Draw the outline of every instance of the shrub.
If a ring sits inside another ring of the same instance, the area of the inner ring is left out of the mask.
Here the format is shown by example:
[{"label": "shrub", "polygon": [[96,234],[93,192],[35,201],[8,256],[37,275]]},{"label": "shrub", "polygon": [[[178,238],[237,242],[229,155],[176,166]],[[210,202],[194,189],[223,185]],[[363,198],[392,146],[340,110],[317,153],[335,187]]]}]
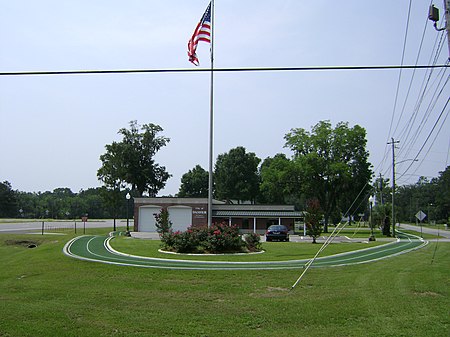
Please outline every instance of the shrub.
[{"label": "shrub", "polygon": [[174,233],[173,234],[173,248],[176,252],[185,253],[197,253],[198,241],[193,231],[189,230],[188,230],[184,232],[178,231]]},{"label": "shrub", "polygon": [[244,240],[246,244],[248,251],[253,252],[262,250],[261,249],[261,244],[260,235],[259,235],[255,233],[249,233],[244,235]]},{"label": "shrub", "polygon": [[236,225],[230,226],[224,222],[220,224],[214,224],[211,228],[203,227],[190,227],[184,232],[179,231],[173,232],[170,230],[160,235],[164,249],[181,253],[229,253],[249,251],[255,251],[260,249],[260,237],[255,234],[251,234],[243,240],[239,233],[239,229]]},{"label": "shrub", "polygon": [[215,224],[209,228],[208,233],[206,244],[206,250],[212,253],[216,253],[237,252],[243,251],[244,243],[241,238],[239,234],[239,228],[235,225],[230,226],[224,223],[219,224]]},{"label": "shrub", "polygon": [[163,208],[159,211],[159,215],[158,213],[153,214],[155,218],[156,223],[155,224],[157,231],[160,235],[171,232],[172,228],[172,224],[170,220],[169,219],[169,213],[167,209]]}]

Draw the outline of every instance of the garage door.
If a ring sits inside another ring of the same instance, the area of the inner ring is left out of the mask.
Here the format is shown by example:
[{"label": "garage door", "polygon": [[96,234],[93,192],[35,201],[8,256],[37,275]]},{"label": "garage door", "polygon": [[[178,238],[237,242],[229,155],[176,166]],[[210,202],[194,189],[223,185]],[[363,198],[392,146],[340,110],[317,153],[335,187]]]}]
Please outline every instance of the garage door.
[{"label": "garage door", "polygon": [[185,231],[188,227],[192,225],[192,208],[187,206],[171,206],[173,207],[168,207],[169,217],[169,218],[172,223],[172,227],[174,231]]},{"label": "garage door", "polygon": [[153,206],[149,205],[151,206],[143,206],[139,208],[139,223],[138,225],[139,231],[144,232],[156,232],[156,224],[155,226],[156,221],[154,215],[155,213],[159,213],[161,208],[160,206]]}]

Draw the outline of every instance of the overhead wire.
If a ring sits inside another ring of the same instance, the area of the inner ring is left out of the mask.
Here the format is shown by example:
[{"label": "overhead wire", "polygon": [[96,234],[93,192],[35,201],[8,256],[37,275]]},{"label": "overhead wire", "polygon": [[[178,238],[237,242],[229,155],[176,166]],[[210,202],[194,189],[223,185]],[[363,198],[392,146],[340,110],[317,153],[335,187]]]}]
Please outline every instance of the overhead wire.
[{"label": "overhead wire", "polygon": [[[392,129],[394,122],[397,105],[402,75],[402,69],[400,69],[398,78],[397,82],[396,91],[394,98],[393,106],[391,114],[391,119],[387,136],[385,148],[385,152],[383,158],[381,162],[381,166],[384,166],[385,161],[387,157],[389,150],[388,143],[392,133]],[[405,56],[406,46],[409,26],[410,16],[411,14],[412,0],[410,0],[408,7],[408,12],[405,29],[405,35],[403,41],[402,53],[401,60],[401,65],[403,65]]]},{"label": "overhead wire", "polygon": [[[408,139],[414,123],[416,119],[422,103],[427,91],[426,91],[432,76],[434,70],[430,69],[425,72],[419,91],[421,93],[419,94],[412,112],[410,117],[408,121],[400,133],[399,137],[402,142],[404,139]],[[436,60],[435,54],[435,50],[439,50],[440,41],[438,45],[439,35],[437,35],[432,52],[431,51],[430,58],[428,64],[435,64]],[[435,60],[432,61],[433,56]],[[406,99],[404,104],[406,106]]]},{"label": "overhead wire", "polygon": [[[411,139],[407,145],[406,155],[403,156],[406,157],[411,153],[415,143],[417,142],[419,137],[423,132],[434,109],[445,88],[449,81],[450,77],[448,75],[446,80],[442,86],[439,92],[434,92],[433,96],[428,105],[421,121],[416,131]],[[403,172],[402,177],[406,174],[412,165],[410,165],[407,170]],[[422,158],[420,163],[418,166],[422,164],[425,159],[426,158]],[[430,132],[433,132],[436,126],[436,122],[435,124]],[[428,141],[430,134],[426,137],[425,143]],[[442,111],[438,118],[439,121]],[[417,154],[414,159],[418,158]],[[438,90],[439,86],[435,89]]]},{"label": "overhead wire", "polygon": [[[414,175],[421,166],[422,163],[424,162],[428,155],[435,142],[441,131],[443,127],[444,126],[450,112],[450,110],[448,110],[442,122],[438,131],[437,131],[435,136],[427,151],[420,162],[420,164],[416,166],[414,170],[411,174]],[[445,169],[446,165],[444,168]]]},{"label": "overhead wire", "polygon": [[[400,124],[400,120],[401,120],[404,113],[409,96],[415,76],[416,72],[415,68],[413,71],[404,101],[399,119],[399,121],[396,126],[393,133],[394,134],[396,133],[397,129]],[[426,31],[428,26],[428,20],[425,20],[425,22],[419,47],[416,58],[415,63],[417,65],[419,60],[424,40]]]},{"label": "overhead wire", "polygon": [[[450,100],[450,98],[448,98],[442,110],[432,128],[424,142],[419,150],[416,155],[414,159],[414,160],[417,159],[420,154],[427,143],[429,139],[434,131],[438,123],[446,109],[448,104]],[[412,162],[405,171],[400,177],[401,177],[410,169],[414,162],[413,160]]]},{"label": "overhead wire", "polygon": [[438,93],[439,88],[446,72],[443,72],[432,96],[424,112],[421,120],[411,138],[405,140],[404,143],[403,151],[400,152],[399,155],[404,155],[404,157],[407,157],[411,151],[414,145],[417,141],[425,128],[434,108],[442,94],[443,90],[447,84],[449,78],[447,75],[447,79]]},{"label": "overhead wire", "polygon": [[96,75],[146,73],[188,73],[203,72],[210,73],[211,71],[219,73],[228,72],[263,72],[286,71],[351,71],[374,70],[386,70],[409,69],[418,69],[441,68],[450,67],[447,65],[442,64],[433,66],[427,65],[390,65],[368,66],[323,66],[301,67],[253,67],[231,68],[216,68],[212,69],[208,68],[197,68],[147,69],[124,69],[102,70],[74,70],[52,71],[4,71],[0,72],[0,76],[26,76],[79,75]]},{"label": "overhead wire", "polygon": [[[434,69],[430,68],[425,74],[422,83],[419,95],[412,113],[397,139],[404,144],[397,155],[407,157],[422,133],[441,94],[448,80],[445,83],[441,89],[441,84],[443,80],[446,69],[439,73],[430,84]],[[436,36],[433,49],[430,55],[429,65],[437,64],[438,60],[443,48],[443,32]],[[423,115],[421,122],[414,133],[412,139],[410,136],[424,101],[426,95],[429,94],[433,87],[434,92]],[[393,133],[395,134],[402,120],[414,79],[416,71],[414,70],[410,80],[405,99],[403,103],[402,109]],[[391,135],[392,125],[395,115],[398,97],[401,74],[399,74],[399,79],[396,92],[393,113],[392,113],[390,130],[389,135],[393,139]],[[402,58],[403,59],[408,34],[409,18],[411,7],[411,1],[409,2],[408,17],[405,32],[405,37],[403,47]],[[418,63],[419,58],[422,48],[427,25],[427,19],[426,21],[416,58],[416,63]],[[417,159],[417,156],[410,164],[405,172],[403,172],[402,177],[407,173]],[[385,154],[382,161],[382,168],[384,165],[388,151],[386,146]],[[436,129],[436,122],[431,131],[432,132]],[[439,82],[434,88],[434,85],[439,77]],[[426,139],[425,143],[429,141],[430,133]],[[427,156],[431,149],[431,145],[427,152]],[[442,124],[438,132],[439,134],[442,129]],[[438,96],[436,93],[440,90]],[[442,113],[438,119],[442,117]]]}]

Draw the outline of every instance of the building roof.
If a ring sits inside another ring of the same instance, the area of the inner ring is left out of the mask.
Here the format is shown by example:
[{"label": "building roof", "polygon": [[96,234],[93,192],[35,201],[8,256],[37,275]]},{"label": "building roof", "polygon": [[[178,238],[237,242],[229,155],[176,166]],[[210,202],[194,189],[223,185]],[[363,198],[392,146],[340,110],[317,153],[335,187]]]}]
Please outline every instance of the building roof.
[{"label": "building roof", "polygon": [[294,205],[277,205],[257,204],[212,204],[213,213],[215,211],[278,211],[284,211],[291,212],[295,210]]},{"label": "building roof", "polygon": [[[162,197],[143,197],[141,198],[134,198],[135,203],[142,204],[181,204],[179,205],[188,204],[207,204],[209,199],[205,198],[196,198]],[[225,204],[224,202],[217,200],[213,199],[213,204]]]},{"label": "building roof", "polygon": [[304,213],[296,211],[274,211],[252,210],[213,210],[213,217],[245,217],[268,218],[299,218],[304,217]]}]

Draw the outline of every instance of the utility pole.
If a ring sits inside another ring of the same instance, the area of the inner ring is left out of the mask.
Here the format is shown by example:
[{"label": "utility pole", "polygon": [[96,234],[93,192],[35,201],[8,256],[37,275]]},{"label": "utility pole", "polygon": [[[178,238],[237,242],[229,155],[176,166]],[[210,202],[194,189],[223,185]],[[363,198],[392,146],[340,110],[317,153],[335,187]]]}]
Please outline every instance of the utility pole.
[{"label": "utility pole", "polygon": [[447,34],[448,45],[449,53],[449,60],[450,58],[450,0],[444,0],[444,13],[445,18],[444,27],[440,28],[437,27],[437,21],[439,21],[439,9],[435,7],[432,5],[430,6],[429,11],[428,19],[434,22],[434,26],[437,31],[441,31],[446,30]]},{"label": "utility pole", "polygon": [[399,143],[399,141],[395,141],[394,138],[391,138],[391,142],[386,144],[391,145],[392,145],[392,236],[395,237],[395,223],[396,225],[395,218],[395,144]]},{"label": "utility pole", "polygon": [[447,33],[448,46],[449,50],[449,60],[450,58],[450,0],[444,0],[445,19],[445,25]]},{"label": "utility pole", "polygon": [[380,190],[380,200],[382,206],[383,204],[383,178],[381,173],[379,174],[380,178],[379,186]]}]

